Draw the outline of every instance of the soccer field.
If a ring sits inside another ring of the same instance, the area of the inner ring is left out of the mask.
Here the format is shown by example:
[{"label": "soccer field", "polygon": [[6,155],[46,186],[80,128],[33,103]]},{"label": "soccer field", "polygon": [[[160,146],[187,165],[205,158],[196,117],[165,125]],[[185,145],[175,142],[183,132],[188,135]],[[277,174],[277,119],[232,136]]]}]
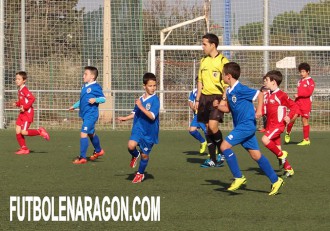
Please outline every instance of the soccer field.
[{"label": "soccer field", "polygon": [[[130,157],[127,151],[127,142],[130,132],[126,131],[106,131],[98,132],[105,155],[96,161],[77,166],[72,164],[72,159],[79,154],[79,131],[50,131],[51,141],[47,142],[39,137],[27,137],[27,143],[32,152],[24,157],[13,154],[18,147],[14,130],[0,131],[0,141],[1,153],[0,157],[1,187],[0,230],[227,230],[330,230],[330,224],[330,173],[329,169],[330,157],[327,144],[330,137],[330,132],[312,132],[311,137],[312,145],[303,147],[296,146],[302,136],[301,132],[292,134],[292,144],[282,146],[289,154],[289,159],[295,171],[294,177],[287,179],[279,194],[273,197],[269,196],[270,182],[260,171],[257,165],[241,147],[235,148],[241,168],[248,181],[246,187],[233,193],[225,190],[231,182],[231,175],[227,165],[221,168],[204,169],[199,166],[207,157],[198,154],[199,145],[186,131],[160,131],[160,144],[153,147],[145,181],[140,184],[131,184],[134,171],[129,167]],[[10,222],[10,196],[23,196],[56,197],[63,196],[118,197],[127,197],[131,199],[135,197],[160,196],[160,221],[84,221],[48,222],[18,221],[16,217]],[[269,159],[276,170],[278,169],[275,156],[261,146],[262,151]],[[93,150],[90,144],[89,153],[91,154]]]}]

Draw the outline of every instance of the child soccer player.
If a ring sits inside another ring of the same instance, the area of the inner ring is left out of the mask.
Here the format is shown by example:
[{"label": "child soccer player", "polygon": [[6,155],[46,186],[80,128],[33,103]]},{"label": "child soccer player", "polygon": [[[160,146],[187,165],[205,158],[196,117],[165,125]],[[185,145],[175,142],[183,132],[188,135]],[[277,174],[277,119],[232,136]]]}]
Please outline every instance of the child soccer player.
[{"label": "child soccer player", "polygon": [[[118,121],[125,121],[133,119],[133,125],[131,135],[128,142],[128,151],[132,156],[130,164],[130,167],[133,168],[136,166],[139,156],[141,155],[140,163],[139,168],[132,182],[133,183],[141,183],[144,179],[144,173],[149,161],[149,155],[152,149],[153,145],[158,143],[159,123],[159,114],[160,104],[159,99],[155,93],[156,89],[156,76],[152,73],[145,73],[143,77],[143,86],[145,93],[135,101],[135,106],[131,114],[125,117],[118,117]],[[138,145],[140,150],[136,150]]]},{"label": "child soccer player", "polygon": [[193,118],[190,124],[189,131],[190,135],[200,142],[200,151],[199,149],[200,154],[203,154],[205,151],[207,146],[207,142],[206,141],[203,137],[198,131],[198,129],[202,129],[202,132],[203,130],[205,137],[207,133],[206,126],[205,124],[197,121],[197,114],[195,110],[195,101],[197,93],[197,88],[194,89],[194,90],[190,92],[188,103],[190,108],[193,112]]},{"label": "child soccer player", "polygon": [[104,103],[106,100],[101,87],[96,81],[98,74],[98,68],[91,66],[85,66],[84,71],[83,80],[85,84],[83,86],[81,91],[80,98],[74,105],[69,108],[70,112],[79,107],[79,115],[83,121],[80,136],[80,155],[73,162],[73,164],[83,164],[87,163],[87,159],[86,154],[89,145],[88,136],[94,148],[94,152],[90,159],[92,161],[103,155],[104,155],[104,150],[101,148],[99,138],[95,133],[95,125],[98,119],[99,115],[99,110],[98,108],[99,104]]},{"label": "child soccer player", "polygon": [[16,77],[15,82],[19,89],[18,92],[18,101],[13,104],[15,106],[20,108],[20,112],[16,121],[16,138],[20,147],[20,149],[15,153],[19,155],[23,155],[31,153],[26,145],[25,136],[36,136],[40,135],[41,136],[48,141],[50,139],[49,135],[43,127],[39,127],[39,129],[28,129],[33,121],[34,115],[34,110],[33,105],[35,98],[29,90],[25,84],[27,79],[27,73],[23,71],[16,72]]},{"label": "child soccer player", "polygon": [[[309,121],[312,105],[312,96],[315,86],[314,80],[309,76],[310,72],[310,65],[307,63],[301,63],[298,67],[301,78],[298,82],[297,91],[295,95],[295,100],[300,110],[300,115],[302,120],[303,128],[303,140],[296,145],[302,146],[306,145],[310,145],[310,141],[309,136],[310,130]],[[287,131],[285,137],[285,143],[290,143],[290,134],[295,121],[295,119],[289,123],[287,127]]]},{"label": "child soccer player", "polygon": [[[290,99],[286,93],[279,89],[279,87],[282,81],[283,77],[280,71],[273,70],[268,72],[264,77],[264,83],[265,87],[269,90],[265,98],[264,105],[266,107],[267,115],[267,122],[266,131],[264,135],[261,140],[266,147],[277,156],[281,167],[283,164],[284,172],[284,177],[288,177],[294,175],[294,170],[286,159],[288,154],[287,152],[281,149],[281,139],[280,135],[284,132],[286,126],[289,122],[297,117],[299,109],[295,102],[291,99]],[[287,107],[291,112],[287,115],[286,111]]]},{"label": "child soccer player", "polygon": [[[283,178],[278,177],[266,157],[261,154],[255,134],[256,128],[256,117],[259,118],[262,116],[262,110],[263,94],[258,90],[249,88],[238,81],[240,74],[240,66],[236,63],[230,62],[225,64],[223,70],[223,81],[230,86],[227,89],[227,94],[228,105],[223,99],[218,106],[218,109],[227,113],[231,111],[233,120],[234,128],[221,144],[221,150],[234,177],[235,178],[233,182],[227,190],[230,191],[235,191],[244,184],[246,184],[246,179],[239,167],[236,155],[231,148],[240,143],[249,153],[252,159],[256,161],[260,167],[272,183],[272,187],[269,195],[276,195],[283,183]],[[258,104],[257,111],[255,112],[253,103],[251,102],[258,97]]]}]

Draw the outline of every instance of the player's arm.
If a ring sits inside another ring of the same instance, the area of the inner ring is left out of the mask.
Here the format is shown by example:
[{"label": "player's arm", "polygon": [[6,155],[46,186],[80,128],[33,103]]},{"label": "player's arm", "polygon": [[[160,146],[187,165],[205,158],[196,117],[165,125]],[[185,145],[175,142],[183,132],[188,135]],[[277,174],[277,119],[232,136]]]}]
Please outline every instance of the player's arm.
[{"label": "player's arm", "polygon": [[158,112],[156,116],[155,114],[152,110],[150,111],[149,111],[145,108],[143,106],[141,102],[140,98],[138,98],[135,103],[136,103],[136,105],[149,119],[153,121],[154,119],[155,121],[155,119],[158,114]]},{"label": "player's arm", "polygon": [[195,103],[189,100],[188,103],[188,105],[193,112],[195,109],[194,104]]},{"label": "player's arm", "polygon": [[294,121],[298,116],[299,110],[299,106],[290,98],[286,95],[286,97],[284,99],[283,105],[287,107],[290,111],[288,115],[285,117],[289,117],[284,119],[287,124]]},{"label": "player's arm", "polygon": [[257,103],[256,114],[256,118],[258,118],[262,117],[262,110],[264,98],[264,95],[259,91],[258,90]]},{"label": "player's arm", "polygon": [[121,122],[124,121],[130,120],[134,118],[134,114],[136,113],[132,112],[131,114],[124,117],[118,117],[117,120]]},{"label": "player's arm", "polygon": [[80,104],[80,100],[77,101],[77,102],[72,105],[69,109],[71,111],[75,110],[75,109],[79,108]]},{"label": "player's arm", "polygon": [[198,78],[197,87],[197,91],[195,103],[194,107],[194,111],[197,111],[198,110],[199,102],[200,99],[203,86],[202,81],[201,83],[199,79]]},{"label": "player's arm", "polygon": [[301,85],[298,89],[297,97],[306,98],[310,97],[312,94],[314,90],[315,86],[314,81],[312,81],[306,86],[308,87],[301,87]]},{"label": "player's arm", "polygon": [[228,101],[225,101],[221,100],[220,104],[218,106],[218,110],[219,110],[225,113],[229,113],[230,112],[230,108],[228,103],[226,102]]},{"label": "player's arm", "polygon": [[106,102],[106,98],[104,97],[100,97],[96,98],[90,98],[88,102],[91,104],[92,104],[96,103],[101,104]]}]

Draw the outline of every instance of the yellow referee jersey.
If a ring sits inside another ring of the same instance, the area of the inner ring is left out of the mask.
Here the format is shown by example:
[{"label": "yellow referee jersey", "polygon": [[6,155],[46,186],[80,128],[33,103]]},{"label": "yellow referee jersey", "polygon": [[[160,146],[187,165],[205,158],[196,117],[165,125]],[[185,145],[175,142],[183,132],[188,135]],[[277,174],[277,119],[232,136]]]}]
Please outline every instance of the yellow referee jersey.
[{"label": "yellow referee jersey", "polygon": [[228,63],[229,61],[226,57],[219,53],[216,57],[212,58],[211,56],[206,56],[203,58],[201,60],[198,76],[198,81],[202,83],[203,85],[202,94],[206,95],[223,94],[224,90],[225,89],[223,88],[227,86],[222,79],[222,76],[221,76],[224,64]]}]

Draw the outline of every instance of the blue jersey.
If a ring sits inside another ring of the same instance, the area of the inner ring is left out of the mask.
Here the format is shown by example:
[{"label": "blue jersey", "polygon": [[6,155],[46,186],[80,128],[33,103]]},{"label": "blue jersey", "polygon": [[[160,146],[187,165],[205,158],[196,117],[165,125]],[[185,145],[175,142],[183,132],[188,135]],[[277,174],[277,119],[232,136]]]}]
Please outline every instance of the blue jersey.
[{"label": "blue jersey", "polygon": [[[197,94],[197,88],[194,88],[196,89],[192,89],[194,90],[190,92],[189,99],[188,101],[193,103],[194,105],[195,103],[195,102]],[[194,113],[194,117],[195,117],[196,113],[195,111]]]},{"label": "blue jersey", "polygon": [[255,111],[254,106],[252,101],[255,100],[259,93],[259,91],[248,87],[244,85],[238,81],[231,87],[227,87],[227,97],[233,119],[234,127],[238,127],[246,129],[251,129],[256,130],[256,124]]},{"label": "blue jersey", "polygon": [[105,98],[104,94],[103,94],[101,86],[96,82],[94,81],[95,82],[85,84],[82,88],[80,96],[79,105],[79,116],[82,118],[91,117],[98,118],[99,114],[99,110],[98,109],[99,103],[95,102],[94,104],[90,104],[88,101],[92,98]]},{"label": "blue jersey", "polygon": [[159,118],[160,102],[158,96],[154,94],[143,100],[143,96],[140,97],[140,100],[144,108],[149,111],[153,114],[155,119],[153,120],[149,119],[135,104],[134,110],[131,112],[135,114],[134,117],[133,124],[132,133],[144,139],[147,143],[151,143],[156,144],[158,143],[159,125]]}]

